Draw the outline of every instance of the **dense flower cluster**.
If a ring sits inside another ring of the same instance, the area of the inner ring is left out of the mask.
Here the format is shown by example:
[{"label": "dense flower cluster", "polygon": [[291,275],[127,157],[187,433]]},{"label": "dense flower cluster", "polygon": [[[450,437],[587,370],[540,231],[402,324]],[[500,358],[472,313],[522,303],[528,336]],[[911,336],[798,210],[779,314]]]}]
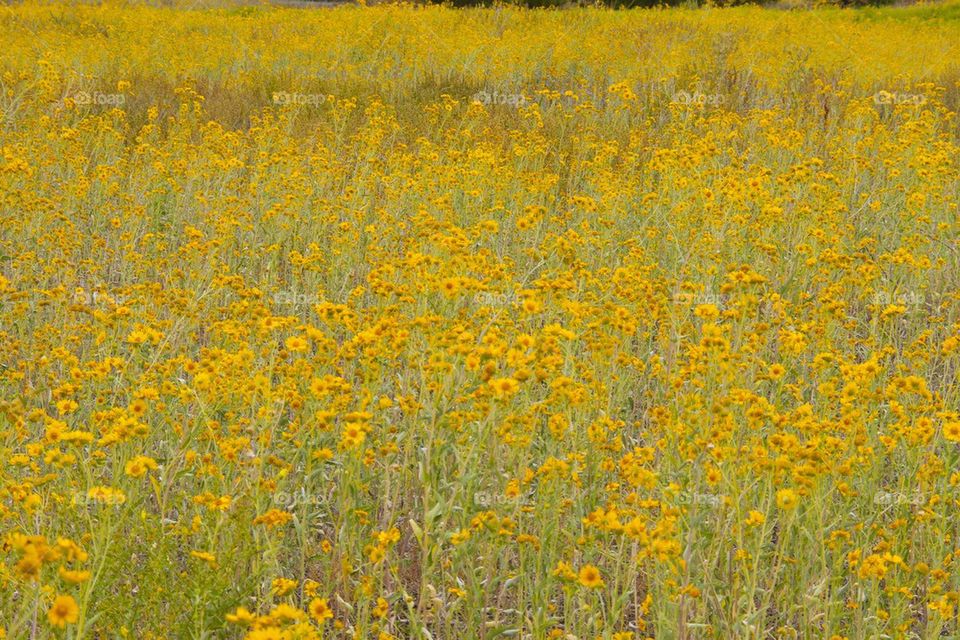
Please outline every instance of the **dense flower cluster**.
[{"label": "dense flower cluster", "polygon": [[937,638],[957,633],[960,478],[960,228],[959,23],[827,10],[779,14],[758,9],[553,12],[392,7],[303,10],[247,6],[214,8],[28,3],[0,8],[0,575],[0,637],[19,638],[525,638]]}]

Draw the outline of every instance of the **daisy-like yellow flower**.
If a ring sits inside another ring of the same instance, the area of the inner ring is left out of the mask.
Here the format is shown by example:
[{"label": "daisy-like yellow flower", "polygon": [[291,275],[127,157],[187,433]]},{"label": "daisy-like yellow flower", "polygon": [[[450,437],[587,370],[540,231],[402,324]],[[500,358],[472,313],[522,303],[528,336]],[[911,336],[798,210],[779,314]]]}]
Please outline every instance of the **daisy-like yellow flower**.
[{"label": "daisy-like yellow flower", "polygon": [[378,597],[377,604],[372,611],[373,616],[380,619],[385,618],[389,610],[389,604],[387,600],[382,597]]},{"label": "daisy-like yellow flower", "polygon": [[285,341],[285,345],[286,349],[292,352],[304,352],[308,350],[309,344],[306,339],[299,336],[290,336]]},{"label": "daisy-like yellow flower", "polygon": [[602,587],[604,584],[601,574],[598,568],[591,564],[586,564],[578,571],[578,580],[581,585],[587,588],[593,589]]},{"label": "daisy-like yellow flower", "polygon": [[215,567],[217,564],[216,558],[213,554],[206,552],[194,550],[190,552],[191,557],[201,560],[211,567]]},{"label": "daisy-like yellow flower", "polygon": [[66,582],[74,585],[83,583],[91,577],[91,572],[87,570],[69,570],[62,566],[58,570],[59,577]]},{"label": "daisy-like yellow flower", "polygon": [[519,382],[513,378],[497,378],[490,380],[489,384],[495,396],[500,399],[508,398],[515,394],[519,389]]},{"label": "daisy-like yellow flower", "polygon": [[264,525],[268,528],[272,528],[286,524],[293,518],[293,515],[287,512],[277,509],[270,509],[265,513],[256,517],[253,521],[254,524],[260,524]]},{"label": "daisy-like yellow flower", "polygon": [[158,466],[155,460],[147,456],[139,455],[126,462],[124,469],[126,475],[136,478],[140,478],[150,471],[156,470]]},{"label": "daisy-like yellow flower", "polygon": [[315,598],[309,603],[308,610],[310,614],[318,623],[322,624],[328,619],[333,618],[333,613],[328,604],[328,600],[325,598]]},{"label": "daisy-like yellow flower", "polygon": [[948,422],[943,425],[943,434],[945,439],[952,442],[960,442],[960,422]]},{"label": "daisy-like yellow flower", "polygon": [[279,597],[283,597],[292,591],[298,584],[296,580],[279,577],[272,581],[272,590],[275,595]]},{"label": "daisy-like yellow flower", "polygon": [[244,607],[238,607],[234,613],[225,615],[227,621],[235,624],[250,625],[256,620],[256,616]]},{"label": "daisy-like yellow flower", "polygon": [[721,471],[716,467],[710,467],[707,471],[705,475],[705,479],[708,484],[714,486],[722,480],[723,476]]},{"label": "daisy-like yellow flower", "polygon": [[799,497],[795,491],[791,489],[781,489],[777,491],[776,500],[777,506],[786,511],[793,510],[798,505]]},{"label": "daisy-like yellow flower", "polygon": [[245,640],[290,640],[290,632],[279,627],[273,626],[270,626],[252,630],[245,636]]},{"label": "daisy-like yellow flower", "polygon": [[47,613],[49,623],[54,627],[63,628],[68,624],[73,624],[77,622],[79,618],[79,607],[73,597],[68,595],[57,595]]}]

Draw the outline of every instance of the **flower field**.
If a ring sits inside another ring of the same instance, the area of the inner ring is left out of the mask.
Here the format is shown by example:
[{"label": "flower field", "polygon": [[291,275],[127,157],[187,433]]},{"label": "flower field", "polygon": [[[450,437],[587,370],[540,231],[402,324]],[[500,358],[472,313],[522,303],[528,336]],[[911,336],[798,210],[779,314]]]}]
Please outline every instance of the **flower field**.
[{"label": "flower field", "polygon": [[14,2],[0,10],[0,638],[537,640],[954,638],[960,633],[960,15],[956,5],[861,10],[689,9],[617,10],[352,6],[319,9],[199,2],[166,5],[108,0],[102,3]]}]

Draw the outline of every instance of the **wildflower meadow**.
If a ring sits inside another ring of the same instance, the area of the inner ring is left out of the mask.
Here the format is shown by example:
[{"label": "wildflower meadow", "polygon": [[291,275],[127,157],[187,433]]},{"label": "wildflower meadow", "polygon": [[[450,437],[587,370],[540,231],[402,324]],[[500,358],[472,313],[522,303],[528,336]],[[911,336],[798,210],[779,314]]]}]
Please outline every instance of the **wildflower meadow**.
[{"label": "wildflower meadow", "polygon": [[464,640],[929,639],[960,636],[960,3],[849,9],[833,7],[519,8],[412,5],[279,6],[266,3],[24,0],[0,3],[0,639]]}]

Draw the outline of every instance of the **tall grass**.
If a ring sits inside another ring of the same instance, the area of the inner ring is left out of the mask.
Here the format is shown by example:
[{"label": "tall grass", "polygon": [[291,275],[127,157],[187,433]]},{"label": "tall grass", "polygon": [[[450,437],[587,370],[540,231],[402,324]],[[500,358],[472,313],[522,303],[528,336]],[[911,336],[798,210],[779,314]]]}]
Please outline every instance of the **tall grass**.
[{"label": "tall grass", "polygon": [[759,10],[539,11],[398,6],[300,10],[250,6],[207,9],[106,2],[97,5],[23,3],[0,8],[0,401],[0,628],[11,638],[676,638],[941,638],[957,634],[958,385],[958,27],[951,21],[827,10],[790,13]]}]

